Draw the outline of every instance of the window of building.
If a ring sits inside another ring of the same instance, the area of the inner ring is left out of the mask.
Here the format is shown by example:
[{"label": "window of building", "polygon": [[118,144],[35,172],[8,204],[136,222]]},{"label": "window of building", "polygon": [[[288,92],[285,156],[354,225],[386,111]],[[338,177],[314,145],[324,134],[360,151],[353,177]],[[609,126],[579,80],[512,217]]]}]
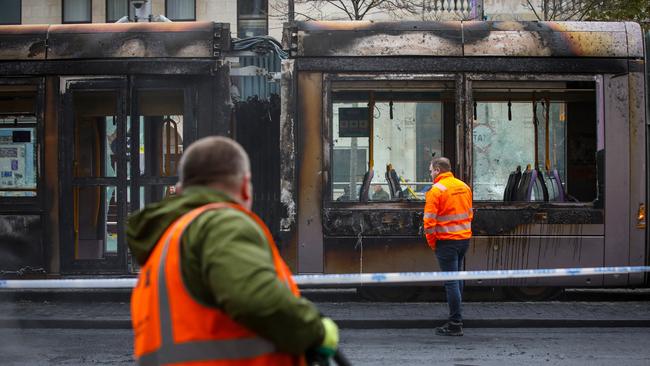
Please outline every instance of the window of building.
[{"label": "window of building", "polygon": [[63,23],[92,23],[92,0],[63,0]]},{"label": "window of building", "polygon": [[[444,109],[449,108],[454,109],[452,89],[434,91],[434,81],[421,85],[430,90],[418,90],[415,82],[409,86],[394,83],[394,90],[388,82],[375,84],[370,90],[337,90],[333,91],[332,112],[331,201],[365,201],[363,191],[368,191],[368,201],[424,200],[425,193],[432,186],[428,168],[432,155],[443,156],[443,139]],[[340,84],[342,89],[355,88],[353,84]],[[373,164],[373,176],[368,175],[371,160]],[[440,83],[442,89],[448,88]]]},{"label": "window of building", "polygon": [[0,8],[3,11],[0,11],[0,25],[5,24],[3,25],[21,24],[21,0],[0,0]]},{"label": "window of building", "polygon": [[36,100],[37,92],[35,87],[29,86],[2,86],[0,90],[0,196],[23,197],[32,197],[37,196],[38,166]]},{"label": "window of building", "polygon": [[129,16],[129,0],[106,0],[106,22],[115,22],[125,16]]},{"label": "window of building", "polygon": [[[597,174],[599,167],[597,155],[597,127],[595,87],[593,82],[555,83],[504,83],[482,82],[476,84],[474,90],[473,151],[473,181],[474,199],[478,201],[530,201],[585,202],[595,201],[598,196],[597,187]],[[504,89],[504,84],[510,87]]]},{"label": "window of building", "polygon": [[166,0],[165,6],[166,8],[166,17],[172,20],[179,21],[192,21],[196,20],[196,7],[195,0]]},{"label": "window of building", "polygon": [[268,35],[268,4],[267,0],[245,0],[247,1],[238,0],[238,37],[243,38],[264,35]]}]

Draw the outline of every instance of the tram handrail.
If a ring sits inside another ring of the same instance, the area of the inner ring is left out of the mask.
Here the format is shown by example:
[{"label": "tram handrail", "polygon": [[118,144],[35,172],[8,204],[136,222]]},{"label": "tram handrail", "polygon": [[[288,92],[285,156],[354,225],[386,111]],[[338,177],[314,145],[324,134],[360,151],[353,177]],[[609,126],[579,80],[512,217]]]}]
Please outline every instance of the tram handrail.
[{"label": "tram handrail", "polygon": [[[617,275],[650,272],[650,266],[621,266],[617,267],[562,268],[548,269],[498,270],[484,271],[434,272],[351,273],[345,274],[310,274],[293,276],[299,286],[348,286],[381,284],[418,283],[423,284],[455,280],[483,280],[529,278],[568,277],[592,275]],[[0,280],[0,289],[63,289],[82,288],[102,289],[133,288],[136,284],[137,278],[117,278],[109,279],[103,278],[101,279],[47,279],[25,280]]]}]

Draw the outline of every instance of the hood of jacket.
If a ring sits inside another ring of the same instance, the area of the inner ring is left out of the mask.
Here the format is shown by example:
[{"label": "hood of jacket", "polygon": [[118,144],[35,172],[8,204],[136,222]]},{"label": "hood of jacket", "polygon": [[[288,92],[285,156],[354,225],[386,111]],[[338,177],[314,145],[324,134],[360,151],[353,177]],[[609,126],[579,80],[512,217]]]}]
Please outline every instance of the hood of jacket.
[{"label": "hood of jacket", "polygon": [[156,244],[167,228],[178,218],[193,209],[212,202],[235,202],[227,193],[206,187],[191,186],[185,189],[182,194],[170,197],[156,203],[147,206],[143,209],[133,214],[128,218],[126,232],[127,242],[132,254],[140,266],[145,263]]}]

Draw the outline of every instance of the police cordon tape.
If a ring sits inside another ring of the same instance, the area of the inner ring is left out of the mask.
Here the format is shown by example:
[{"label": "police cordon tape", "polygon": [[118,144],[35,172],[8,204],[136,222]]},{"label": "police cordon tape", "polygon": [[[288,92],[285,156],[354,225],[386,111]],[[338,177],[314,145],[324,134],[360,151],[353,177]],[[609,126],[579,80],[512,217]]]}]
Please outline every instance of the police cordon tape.
[{"label": "police cordon tape", "polygon": [[[546,269],[502,270],[480,271],[436,272],[410,272],[376,273],[324,274],[310,274],[293,276],[299,286],[342,286],[409,283],[430,283],[454,280],[483,280],[554,277],[566,277],[596,275],[617,275],[650,272],[650,266],[623,266],[619,267],[566,268]],[[137,278],[119,278],[105,279],[50,279],[28,280],[0,280],[0,289],[75,289],[79,288],[100,289],[131,288],[135,286]]]}]

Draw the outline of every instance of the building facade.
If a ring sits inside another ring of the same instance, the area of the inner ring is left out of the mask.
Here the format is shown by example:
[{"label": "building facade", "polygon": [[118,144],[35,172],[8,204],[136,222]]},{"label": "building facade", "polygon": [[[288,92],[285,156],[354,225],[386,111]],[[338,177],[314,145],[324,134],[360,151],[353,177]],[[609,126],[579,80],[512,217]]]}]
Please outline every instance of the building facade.
[{"label": "building facade", "polygon": [[[242,38],[268,34],[277,39],[281,38],[282,24],[288,20],[288,0],[0,0],[0,24],[51,24],[74,23],[108,23],[115,22],[126,16],[133,22],[137,13],[136,8],[144,8],[152,15],[162,15],[173,21],[211,21],[229,23],[234,37]],[[422,13],[415,14],[398,11],[391,13],[379,8],[369,12],[363,19],[373,21],[402,19],[411,20],[537,20],[526,0],[428,0]],[[336,7],[321,1],[295,1],[295,19],[348,20],[348,16]]]},{"label": "building facade", "polygon": [[225,23],[230,23],[233,34],[241,37],[268,34],[267,0],[244,1],[230,0],[83,0],[0,0],[0,24],[56,24],[79,23],[113,23],[126,16],[133,22],[137,13],[136,9],[145,8],[153,15],[163,15],[173,21],[213,21]]}]

